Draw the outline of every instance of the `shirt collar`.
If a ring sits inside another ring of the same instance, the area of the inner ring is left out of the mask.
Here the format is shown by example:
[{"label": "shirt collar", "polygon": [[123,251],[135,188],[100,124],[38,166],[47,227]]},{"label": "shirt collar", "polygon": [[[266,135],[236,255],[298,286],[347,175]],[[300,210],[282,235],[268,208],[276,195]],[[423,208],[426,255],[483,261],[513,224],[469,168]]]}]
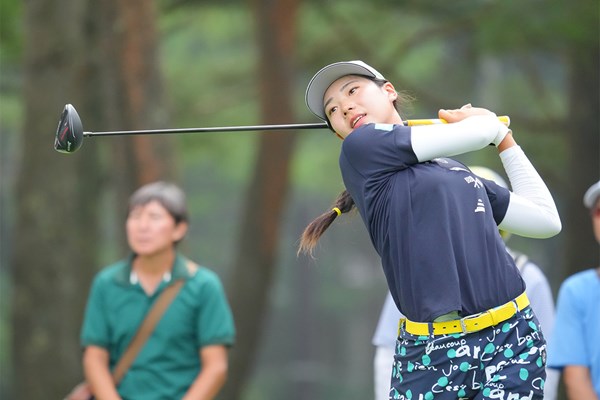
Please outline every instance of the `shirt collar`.
[{"label": "shirt collar", "polygon": [[[163,281],[169,282],[175,279],[189,279],[191,276],[186,264],[187,260],[185,257],[178,253],[176,254],[171,270],[166,272],[163,276]],[[132,268],[132,264],[135,257],[135,253],[130,253],[124,261],[124,265],[120,272],[115,275],[115,280],[120,283],[125,285],[129,284],[133,285],[138,283],[138,279],[137,275]]]}]

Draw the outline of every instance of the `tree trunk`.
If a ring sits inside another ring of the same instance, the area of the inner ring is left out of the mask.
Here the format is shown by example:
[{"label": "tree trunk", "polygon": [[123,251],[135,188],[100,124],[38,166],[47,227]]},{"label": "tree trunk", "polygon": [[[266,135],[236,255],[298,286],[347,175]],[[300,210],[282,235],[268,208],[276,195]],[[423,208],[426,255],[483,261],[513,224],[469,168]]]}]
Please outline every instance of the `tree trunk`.
[{"label": "tree trunk", "polygon": [[[103,2],[101,13],[106,29],[101,38],[100,47],[106,50],[106,56],[102,61],[104,87],[102,93],[104,119],[96,130],[118,130],[149,129],[167,126],[168,119],[163,107],[163,89],[158,57],[155,3],[142,0],[121,1],[112,0]],[[160,179],[171,179],[175,176],[173,136],[153,135],[136,135],[107,138],[98,140],[105,140],[110,154],[110,164],[108,168],[108,183],[113,194],[114,203],[118,210],[117,217],[117,225],[121,228],[126,215],[128,198],[138,186]],[[122,252],[127,248],[123,229],[119,229],[115,234]]]},{"label": "tree trunk", "polygon": [[86,11],[85,3],[72,1],[66,8],[45,1],[33,0],[24,3],[25,41],[23,89],[24,111],[23,151],[16,187],[16,208],[13,255],[12,353],[14,363],[13,398],[30,399],[61,398],[81,374],[78,340],[79,323],[82,312],[96,254],[98,216],[93,206],[99,181],[98,153],[93,146],[85,146],[77,154],[61,155],[53,150],[52,143],[59,116],[65,103],[82,101],[86,88],[93,86],[86,82],[86,74],[92,67],[85,55],[84,15]]},{"label": "tree trunk", "polygon": [[[63,1],[60,7],[51,2],[32,0],[23,3],[25,35],[23,91],[24,110],[23,152],[15,191],[16,207],[13,254],[12,355],[14,370],[12,398],[27,399],[62,398],[82,377],[79,334],[83,311],[92,277],[97,269],[99,249],[107,246],[100,243],[100,223],[111,215],[100,217],[100,205],[112,179],[121,177],[130,171],[137,171],[120,186],[129,193],[140,183],[167,175],[168,156],[162,154],[164,147],[157,139],[136,138],[125,142],[139,144],[122,149],[111,139],[85,139],[82,148],[75,154],[63,155],[52,150],[53,136],[63,104],[73,103],[80,113],[85,130],[100,130],[105,127],[132,128],[142,125],[147,117],[153,125],[160,100],[160,86],[157,72],[154,3],[139,1],[119,2],[115,0],[100,2]],[[162,164],[152,162],[157,155],[161,155]]]},{"label": "tree trunk", "polygon": [[[295,134],[276,132],[262,134],[253,175],[246,196],[243,216],[231,287],[229,291],[237,329],[242,335],[238,335],[236,344],[232,352],[229,380],[220,398],[231,400],[239,398],[249,377],[251,368],[258,352],[263,319],[266,314],[269,294],[275,270],[281,217],[289,186],[289,169],[296,139]],[[262,0],[254,0],[252,5],[255,16],[260,51],[258,72],[259,76],[261,107],[264,123],[290,123],[293,119],[291,92],[293,79],[292,61],[296,33],[295,29],[297,0],[288,0],[277,2]]]},{"label": "tree trunk", "polygon": [[[600,110],[600,80],[599,76],[600,66],[600,52],[597,41],[591,41],[588,46],[573,47],[570,56],[571,62],[569,112],[568,121],[565,127],[565,134],[568,138],[569,148],[568,171],[566,175],[566,189],[564,194],[566,201],[566,213],[562,216],[563,230],[566,240],[566,258],[563,278],[576,272],[600,265],[600,254],[593,232],[589,213],[583,204],[583,196],[586,190],[600,178],[600,121],[598,117]],[[596,38],[598,38],[598,30],[596,26]]]}]

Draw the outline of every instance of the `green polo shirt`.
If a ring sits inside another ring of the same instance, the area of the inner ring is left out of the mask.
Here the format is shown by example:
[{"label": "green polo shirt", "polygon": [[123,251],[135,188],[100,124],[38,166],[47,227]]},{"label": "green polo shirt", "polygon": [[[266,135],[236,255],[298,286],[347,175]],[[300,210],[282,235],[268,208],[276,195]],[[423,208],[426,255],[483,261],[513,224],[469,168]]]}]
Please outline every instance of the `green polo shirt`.
[{"label": "green polo shirt", "polygon": [[214,272],[201,266],[195,272],[189,273],[184,257],[178,254],[173,264],[170,280],[167,276],[153,295],[148,296],[131,273],[133,256],[101,269],[94,279],[86,308],[81,334],[82,347],[93,345],[107,349],[110,355],[110,369],[114,367],[126,349],[150,308],[159,295],[173,280],[183,278],[186,282],[157,325],[117,389],[123,399],[178,399],[182,397],[202,368],[198,350],[207,345],[220,345],[231,346],[234,342],[235,332],[232,314],[219,278]]}]

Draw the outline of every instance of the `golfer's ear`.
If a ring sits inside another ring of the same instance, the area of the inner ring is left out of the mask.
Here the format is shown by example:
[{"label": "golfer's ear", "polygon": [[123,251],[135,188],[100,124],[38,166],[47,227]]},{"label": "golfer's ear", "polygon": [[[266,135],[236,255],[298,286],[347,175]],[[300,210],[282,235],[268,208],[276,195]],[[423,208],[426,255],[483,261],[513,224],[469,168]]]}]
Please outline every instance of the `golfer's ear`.
[{"label": "golfer's ear", "polygon": [[398,98],[398,94],[395,88],[391,82],[385,82],[383,86],[383,89],[387,92],[390,97],[391,100],[393,101],[397,99]]}]

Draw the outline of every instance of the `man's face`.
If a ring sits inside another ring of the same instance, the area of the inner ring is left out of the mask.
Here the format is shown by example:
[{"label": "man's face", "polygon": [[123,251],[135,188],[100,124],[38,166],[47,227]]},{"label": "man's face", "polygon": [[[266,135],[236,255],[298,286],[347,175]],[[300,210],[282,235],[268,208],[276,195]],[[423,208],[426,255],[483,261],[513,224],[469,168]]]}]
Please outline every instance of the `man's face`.
[{"label": "man's face", "polygon": [[176,242],[182,239],[185,234],[188,225],[182,222],[177,225],[174,218],[162,204],[157,201],[152,201],[146,204],[137,206],[131,210],[127,218],[126,224],[127,240],[132,251],[141,256],[151,256],[160,254],[164,252],[172,251]]}]

